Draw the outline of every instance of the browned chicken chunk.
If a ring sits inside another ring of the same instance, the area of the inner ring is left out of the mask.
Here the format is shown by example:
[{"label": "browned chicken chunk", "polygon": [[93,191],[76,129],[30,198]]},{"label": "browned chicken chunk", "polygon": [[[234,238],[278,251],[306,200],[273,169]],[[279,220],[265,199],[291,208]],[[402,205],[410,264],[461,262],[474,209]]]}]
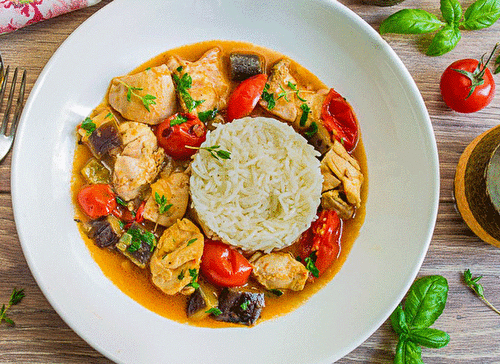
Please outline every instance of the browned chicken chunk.
[{"label": "browned chicken chunk", "polygon": [[180,292],[187,295],[195,292],[192,283],[197,281],[201,258],[203,253],[204,241],[204,237],[198,228],[189,220],[184,218],[165,230],[158,242],[158,244],[151,260],[150,265],[153,283],[166,294],[173,295]]},{"label": "browned chicken chunk", "polygon": [[154,125],[158,124],[171,115],[176,111],[176,100],[175,89],[169,69],[166,65],[161,65],[138,73],[114,78],[111,82],[108,98],[110,105],[122,115],[125,119],[144,123]]},{"label": "browned chicken chunk", "polygon": [[264,254],[252,263],[253,267],[252,274],[266,289],[289,289],[295,291],[299,291],[303,289],[308,277],[308,271],[305,266],[296,260],[291,254],[282,252],[272,252],[274,253]]},{"label": "browned chicken chunk", "polygon": [[186,173],[178,172],[165,176],[161,176],[156,182],[151,185],[151,194],[147,200],[143,214],[144,218],[166,227],[173,225],[176,221],[184,216],[187,208],[189,197],[189,177]]},{"label": "browned chicken chunk", "polygon": [[225,108],[229,94],[230,84],[223,70],[221,51],[218,47],[209,50],[198,60],[194,62],[190,62],[182,60],[174,56],[167,60],[167,64],[173,75],[181,107],[184,112],[200,112],[210,110],[216,108],[220,110]]},{"label": "browned chicken chunk", "polygon": [[165,156],[164,150],[158,146],[156,137],[149,127],[144,124],[133,122],[127,122],[119,125],[119,130],[122,135],[124,147],[123,151],[118,155],[114,166],[113,179],[113,186],[120,197],[127,201],[134,199],[155,179],[159,172],[160,168]]},{"label": "browned chicken chunk", "polygon": [[[357,161],[348,153],[340,142],[335,141],[333,146],[330,150],[324,157],[321,163],[321,169],[324,179],[323,185],[322,208],[338,211],[340,217],[345,219],[352,217],[355,208],[359,208],[361,204],[361,189],[364,179]],[[342,195],[346,196],[343,199]]]}]

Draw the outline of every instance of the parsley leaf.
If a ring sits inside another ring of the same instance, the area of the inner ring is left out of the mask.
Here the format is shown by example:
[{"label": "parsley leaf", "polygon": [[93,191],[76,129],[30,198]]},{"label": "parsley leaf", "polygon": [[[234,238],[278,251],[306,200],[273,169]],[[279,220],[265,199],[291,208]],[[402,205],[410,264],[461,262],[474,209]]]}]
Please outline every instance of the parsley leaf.
[{"label": "parsley leaf", "polygon": [[250,302],[247,300],[245,300],[240,306],[240,308],[244,311],[246,311],[248,308],[248,306]]},{"label": "parsley leaf", "polygon": [[180,274],[179,274],[177,278],[179,279],[177,280],[181,280],[180,281],[184,279],[185,276],[184,271],[183,269]]},{"label": "parsley leaf", "polygon": [[191,282],[186,286],[190,286],[196,289],[199,288],[199,284],[197,283],[198,273],[197,269],[193,268],[194,269],[189,269],[189,273],[191,277]]},{"label": "parsley leaf", "polygon": [[184,102],[188,112],[190,112],[204,102],[206,100],[194,100],[188,91],[192,85],[192,78],[188,73],[184,73],[181,78],[180,76],[174,74],[172,77],[177,87],[177,91]]},{"label": "parsley leaf", "polygon": [[316,123],[314,122],[312,122],[310,126],[304,134],[306,135],[306,137],[310,138],[316,134],[318,130],[318,127]]},{"label": "parsley leaf", "polygon": [[282,291],[278,289],[271,289],[268,291],[278,297],[282,296],[283,295],[283,291]]},{"label": "parsley leaf", "polygon": [[500,315],[500,311],[496,308],[485,298],[484,294],[484,290],[483,286],[479,283],[478,283],[482,276],[478,276],[473,278],[469,268],[463,273],[463,275],[464,281],[468,287],[472,290],[480,297],[483,302],[495,312]]},{"label": "parsley leaf", "polygon": [[201,121],[205,123],[208,121],[213,120],[218,112],[218,110],[217,108],[213,108],[215,109],[200,112],[198,113],[198,117]]},{"label": "parsley leaf", "polygon": [[170,125],[171,127],[177,125],[183,124],[183,123],[187,122],[188,118],[187,117],[180,114],[178,114],[170,121]]},{"label": "parsley leaf", "polygon": [[213,316],[218,316],[222,314],[222,312],[219,308],[215,307],[213,307],[208,310],[204,312],[207,313],[215,315]]},{"label": "parsley leaf", "polygon": [[84,121],[81,123],[80,128],[81,128],[86,131],[88,136],[92,134],[95,130],[96,129],[96,125],[92,120],[90,117],[86,117]]},{"label": "parsley leaf", "polygon": [[160,196],[157,191],[156,193],[155,191],[155,200],[158,205],[160,215],[161,214],[163,214],[169,210],[173,205],[171,204],[167,204],[168,201],[164,195]]},{"label": "parsley leaf", "polygon": [[137,228],[127,230],[127,234],[132,235],[131,243],[127,249],[129,252],[133,253],[137,251],[142,248],[142,244],[147,244],[150,248],[151,253],[156,246],[156,239],[153,233]]},{"label": "parsley leaf", "polygon": [[192,239],[187,242],[187,246],[188,246],[194,243],[197,239],[198,238],[194,238]]},{"label": "parsley leaf", "polygon": [[307,256],[304,260],[305,266],[306,264],[306,268],[314,277],[318,278],[319,276],[319,271],[318,269],[315,265],[316,257],[316,253],[314,252],[312,252],[308,258]]},{"label": "parsley leaf", "polygon": [[303,128],[306,124],[308,117],[308,116],[311,111],[310,107],[305,103],[304,103],[299,107],[301,108],[303,112],[300,119],[299,124]]},{"label": "parsley leaf", "polygon": [[267,82],[264,87],[264,91],[262,93],[261,98],[265,101],[266,101],[268,105],[267,106],[268,109],[271,110],[275,107],[276,101],[274,98],[274,94],[273,93],[269,93],[270,86]]},{"label": "parsley leaf", "polygon": [[148,94],[142,96],[133,91],[142,91],[143,89],[139,87],[134,87],[129,85],[123,81],[122,80],[118,80],[118,82],[125,86],[127,89],[127,93],[126,95],[127,101],[131,101],[132,96],[139,98],[142,102],[147,111],[150,112],[150,108],[149,105],[156,105],[156,102],[154,101],[156,98],[155,96]]},{"label": "parsley leaf", "polygon": [[185,147],[189,149],[205,150],[209,152],[214,158],[219,159],[231,159],[231,153],[227,151],[220,149],[220,145],[216,145],[209,147],[194,147],[186,145]]}]

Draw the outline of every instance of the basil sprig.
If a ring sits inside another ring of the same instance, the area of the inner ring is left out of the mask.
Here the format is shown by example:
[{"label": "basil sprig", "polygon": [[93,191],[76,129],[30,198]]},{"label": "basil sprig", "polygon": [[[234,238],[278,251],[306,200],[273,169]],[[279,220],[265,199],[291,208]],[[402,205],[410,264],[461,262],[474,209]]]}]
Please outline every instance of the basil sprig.
[{"label": "basil sprig", "polygon": [[427,50],[426,54],[430,56],[440,56],[452,50],[461,39],[461,29],[468,30],[479,30],[490,26],[496,22],[500,17],[500,0],[477,0],[469,6],[464,13],[458,0],[440,0],[440,9],[442,17],[444,21],[440,20],[437,16],[421,9],[403,9],[391,15],[382,22],[379,30],[381,34],[391,33],[404,34],[422,34],[436,32]]},{"label": "basil sprig", "polygon": [[422,363],[421,352],[421,346],[432,348],[440,348],[446,346],[451,338],[446,332],[436,329],[430,327],[442,313],[445,307],[448,291],[448,282],[444,277],[435,275],[420,278],[415,281],[408,292],[404,306],[400,304],[391,315],[390,320],[393,328],[399,337],[394,362],[395,364],[416,363]]}]

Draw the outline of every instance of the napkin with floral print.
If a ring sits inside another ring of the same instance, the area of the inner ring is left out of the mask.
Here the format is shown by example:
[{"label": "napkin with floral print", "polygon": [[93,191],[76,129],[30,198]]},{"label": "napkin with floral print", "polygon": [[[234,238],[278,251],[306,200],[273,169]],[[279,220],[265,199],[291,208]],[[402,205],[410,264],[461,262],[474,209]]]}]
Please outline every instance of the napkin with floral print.
[{"label": "napkin with floral print", "polygon": [[101,0],[0,0],[0,34],[10,32],[31,24],[44,20],[81,8],[97,4]]}]

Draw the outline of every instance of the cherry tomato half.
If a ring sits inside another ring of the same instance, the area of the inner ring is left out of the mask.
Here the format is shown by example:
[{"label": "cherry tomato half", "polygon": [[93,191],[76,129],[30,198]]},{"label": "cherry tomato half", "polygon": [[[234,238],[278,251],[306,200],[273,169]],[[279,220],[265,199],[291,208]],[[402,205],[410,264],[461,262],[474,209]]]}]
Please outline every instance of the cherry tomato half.
[{"label": "cherry tomato half", "polygon": [[[463,59],[452,63],[442,74],[440,82],[440,89],[444,102],[453,110],[464,113],[470,113],[478,111],[487,106],[493,98],[495,93],[495,84],[492,74],[485,64],[478,68],[480,61],[473,59]],[[462,71],[470,73],[470,77],[462,73]],[[472,92],[473,83],[477,83]],[[481,76],[481,71],[484,71]]]},{"label": "cherry tomato half", "polygon": [[189,113],[177,113],[159,124],[156,130],[156,135],[160,146],[165,149],[165,152],[173,158],[177,160],[182,159],[187,159],[196,153],[196,149],[185,148],[187,146],[194,147],[198,147],[205,141],[207,129],[203,122],[201,122],[197,116]]},{"label": "cherry tomato half", "polygon": [[325,127],[330,134],[332,139],[336,139],[343,144],[347,152],[351,152],[357,146],[359,130],[357,121],[354,113],[351,107],[343,97],[333,89],[330,89],[322,106],[321,114],[321,118]]},{"label": "cherry tomato half", "polygon": [[201,261],[200,269],[203,275],[213,284],[225,287],[231,287],[244,285],[247,281],[252,270],[252,266],[245,257],[233,248],[219,241],[205,240],[204,249]]},{"label": "cherry tomato half", "polygon": [[322,210],[319,215],[317,220],[313,222],[310,228],[304,232],[299,241],[299,255],[302,262],[306,262],[306,258],[315,259],[314,264],[318,271],[318,276],[324,273],[327,268],[338,258],[340,251],[340,242],[341,238],[342,222],[335,211],[329,210]]},{"label": "cherry tomato half", "polygon": [[252,112],[260,98],[267,81],[267,74],[258,74],[241,82],[232,93],[228,101],[227,112],[226,114],[228,121],[241,118],[247,116]]},{"label": "cherry tomato half", "polygon": [[83,212],[93,219],[108,215],[117,207],[116,196],[112,190],[110,185],[106,184],[95,184],[83,188],[77,195],[77,200]]}]

